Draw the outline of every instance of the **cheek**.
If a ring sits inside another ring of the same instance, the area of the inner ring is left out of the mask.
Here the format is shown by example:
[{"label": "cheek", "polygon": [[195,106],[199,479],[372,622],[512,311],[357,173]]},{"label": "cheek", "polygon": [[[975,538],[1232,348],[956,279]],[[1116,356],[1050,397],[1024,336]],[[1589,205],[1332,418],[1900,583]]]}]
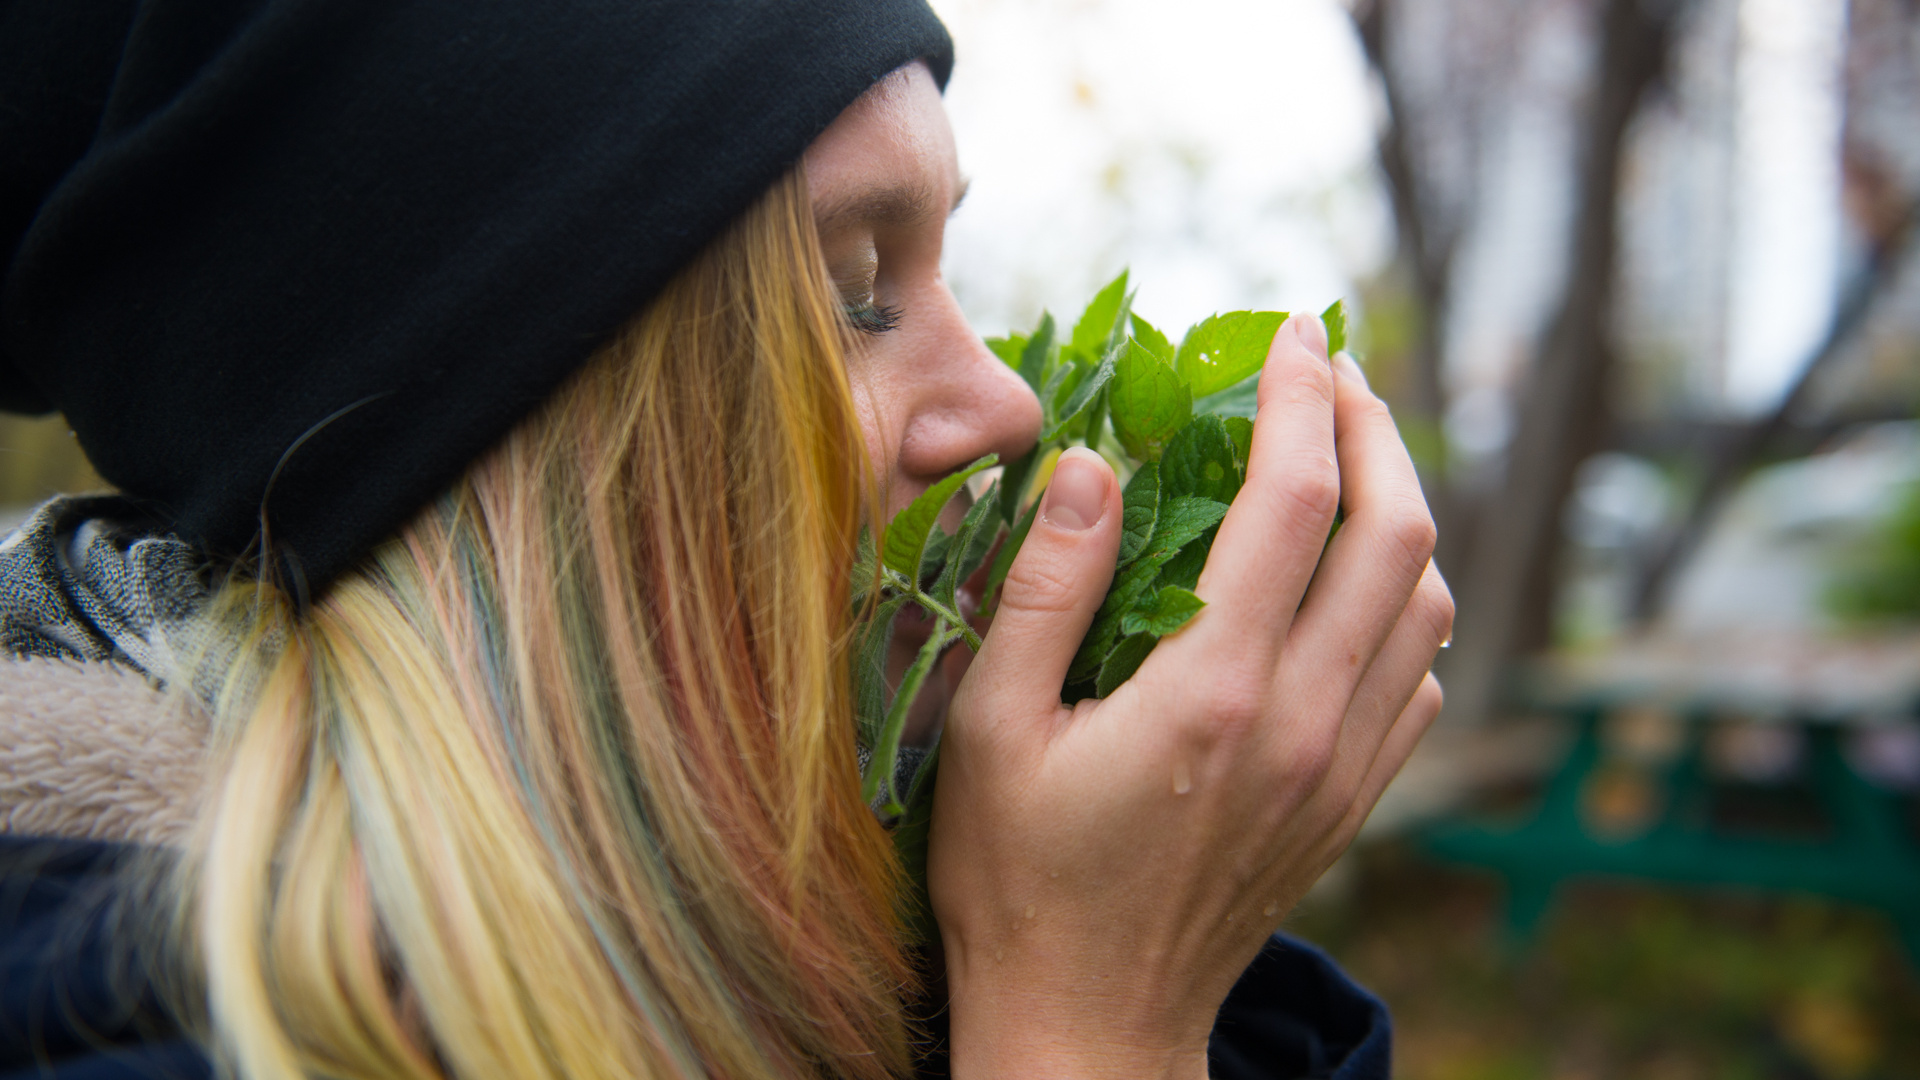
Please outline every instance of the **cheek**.
[{"label": "cheek", "polygon": [[849,357],[849,376],[857,417],[861,427],[872,475],[882,485],[881,491],[889,494],[889,515],[901,507],[893,504],[904,489],[900,474],[900,452],[904,436],[905,388],[895,385],[882,374],[889,370],[900,371],[901,365],[888,365],[877,342],[859,357]]}]

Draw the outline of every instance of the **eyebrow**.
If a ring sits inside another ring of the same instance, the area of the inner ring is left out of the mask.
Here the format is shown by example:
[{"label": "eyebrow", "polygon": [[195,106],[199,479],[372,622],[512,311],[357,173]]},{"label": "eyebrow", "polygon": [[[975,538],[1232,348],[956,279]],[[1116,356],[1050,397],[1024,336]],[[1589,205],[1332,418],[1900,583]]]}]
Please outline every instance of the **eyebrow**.
[{"label": "eyebrow", "polygon": [[[853,222],[861,222],[890,227],[908,228],[924,224],[936,217],[936,201],[930,187],[920,183],[906,183],[865,188],[825,204],[817,214],[820,231],[826,232]],[[957,209],[969,189],[970,181],[961,177],[956,186],[956,193],[947,214]]]}]

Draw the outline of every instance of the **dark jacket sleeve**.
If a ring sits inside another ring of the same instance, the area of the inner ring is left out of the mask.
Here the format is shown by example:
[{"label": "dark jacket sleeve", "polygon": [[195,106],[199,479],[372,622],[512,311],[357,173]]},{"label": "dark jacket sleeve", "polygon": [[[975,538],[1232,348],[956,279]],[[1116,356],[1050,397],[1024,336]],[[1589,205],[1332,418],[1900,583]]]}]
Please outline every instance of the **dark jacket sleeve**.
[{"label": "dark jacket sleeve", "polygon": [[108,845],[0,836],[0,1080],[201,1080],[213,1076],[209,1061],[164,1013],[151,990],[144,961],[129,939],[116,933],[128,913],[119,906],[119,870],[133,849]]},{"label": "dark jacket sleeve", "polygon": [[1217,1019],[1208,1051],[1212,1080],[1274,1080],[1278,1078],[1328,1078],[1332,1080],[1387,1080],[1391,1075],[1391,1020],[1383,1003],[1352,981],[1322,952],[1298,940],[1276,935],[1234,986]]}]

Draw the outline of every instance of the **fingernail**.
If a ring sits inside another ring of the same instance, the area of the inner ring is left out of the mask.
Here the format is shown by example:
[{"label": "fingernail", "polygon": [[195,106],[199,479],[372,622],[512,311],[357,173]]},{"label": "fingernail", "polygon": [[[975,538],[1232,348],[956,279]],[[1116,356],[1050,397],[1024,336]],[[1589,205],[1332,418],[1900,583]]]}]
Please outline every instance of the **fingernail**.
[{"label": "fingernail", "polygon": [[1318,317],[1308,313],[1302,312],[1291,317],[1289,323],[1300,342],[1314,355],[1324,361],[1328,359],[1328,341],[1323,323]]},{"label": "fingernail", "polygon": [[1095,463],[1093,452],[1082,448],[1073,448],[1062,454],[1054,470],[1047,492],[1042,514],[1049,523],[1070,531],[1081,531],[1094,525],[1103,517],[1106,506],[1108,487],[1104,470]]},{"label": "fingernail", "polygon": [[1343,350],[1335,355],[1333,363],[1336,369],[1344,375],[1353,379],[1363,386],[1369,386],[1364,372],[1355,359],[1351,354]]}]

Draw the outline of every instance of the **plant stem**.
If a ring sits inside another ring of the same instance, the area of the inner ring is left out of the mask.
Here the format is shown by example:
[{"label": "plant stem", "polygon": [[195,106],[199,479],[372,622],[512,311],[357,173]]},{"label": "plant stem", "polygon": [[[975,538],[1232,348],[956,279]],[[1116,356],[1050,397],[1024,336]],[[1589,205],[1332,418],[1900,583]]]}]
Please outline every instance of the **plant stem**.
[{"label": "plant stem", "polygon": [[965,640],[969,648],[977,652],[981,645],[980,637],[953,608],[941,603],[899,572],[890,569],[886,571],[887,583],[924,608],[928,613],[953,625],[961,638]]}]

